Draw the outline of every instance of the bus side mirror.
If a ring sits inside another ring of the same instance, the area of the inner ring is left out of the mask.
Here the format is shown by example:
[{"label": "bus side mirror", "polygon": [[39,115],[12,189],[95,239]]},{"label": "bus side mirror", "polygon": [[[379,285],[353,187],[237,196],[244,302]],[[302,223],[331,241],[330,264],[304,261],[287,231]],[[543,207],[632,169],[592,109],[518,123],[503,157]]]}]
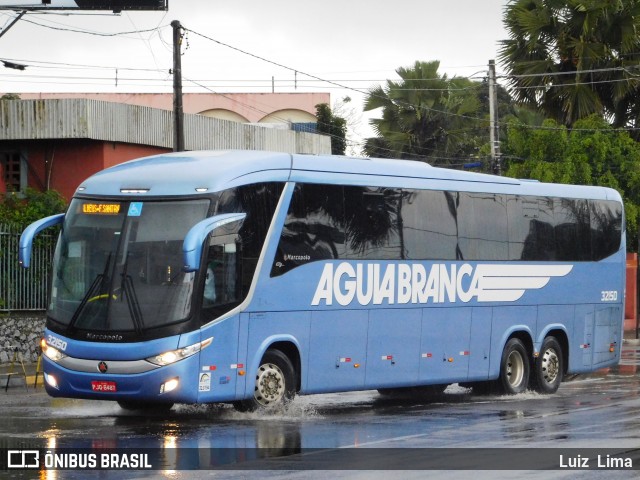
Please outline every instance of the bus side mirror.
[{"label": "bus side mirror", "polygon": [[244,213],[234,213],[230,214],[223,214],[208,218],[199,222],[191,228],[185,237],[183,244],[183,250],[184,264],[183,271],[188,272],[197,271],[200,267],[200,262],[202,255],[203,243],[209,233],[222,226],[232,222],[244,220],[247,215]]},{"label": "bus side mirror", "polygon": [[19,263],[24,268],[28,268],[30,265],[32,247],[35,236],[41,231],[46,228],[62,223],[66,214],[57,214],[39,220],[31,224],[25,229],[21,235],[19,245]]}]

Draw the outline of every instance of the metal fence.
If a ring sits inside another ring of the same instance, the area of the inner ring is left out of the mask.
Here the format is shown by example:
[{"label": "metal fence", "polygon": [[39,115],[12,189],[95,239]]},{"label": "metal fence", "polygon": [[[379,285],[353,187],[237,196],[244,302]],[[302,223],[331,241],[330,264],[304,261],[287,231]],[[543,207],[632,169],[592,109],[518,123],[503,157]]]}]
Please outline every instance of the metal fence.
[{"label": "metal fence", "polygon": [[18,258],[19,238],[23,228],[16,226],[0,224],[0,311],[14,311],[45,310],[47,306],[48,294],[48,283],[57,234],[40,234],[34,243],[30,268],[24,269],[19,265]]}]

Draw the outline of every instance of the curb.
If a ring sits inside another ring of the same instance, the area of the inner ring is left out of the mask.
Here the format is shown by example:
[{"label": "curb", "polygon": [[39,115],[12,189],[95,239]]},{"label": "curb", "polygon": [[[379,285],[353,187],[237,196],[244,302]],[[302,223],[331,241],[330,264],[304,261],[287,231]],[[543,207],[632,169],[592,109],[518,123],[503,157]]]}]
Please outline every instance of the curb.
[{"label": "curb", "polygon": [[[44,382],[43,375],[41,372],[37,377],[37,384],[36,381],[36,375],[29,375],[25,376],[21,374],[18,374],[14,377],[9,379],[8,387],[9,389],[18,387],[19,388],[24,388],[25,386],[29,389],[36,389],[39,387],[44,387]],[[7,384],[5,379],[0,379],[0,391],[5,389]]]}]

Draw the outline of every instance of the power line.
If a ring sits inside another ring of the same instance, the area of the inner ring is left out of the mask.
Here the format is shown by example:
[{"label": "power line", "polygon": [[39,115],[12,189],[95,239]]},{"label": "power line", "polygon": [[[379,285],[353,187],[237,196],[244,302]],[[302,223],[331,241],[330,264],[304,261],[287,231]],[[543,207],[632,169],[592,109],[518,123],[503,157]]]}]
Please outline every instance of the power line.
[{"label": "power line", "polygon": [[[268,59],[212,38],[190,29],[184,28],[184,30],[225,47],[279,67],[308,77],[313,80],[302,79],[298,82],[307,82],[316,81],[330,85],[335,88],[353,91],[365,95],[371,95],[370,91],[347,86],[343,82],[368,81],[378,81],[376,80],[332,80],[319,77]],[[23,21],[45,28],[61,31],[107,37],[121,36],[155,32],[162,42],[161,30],[169,25],[158,26],[150,29],[110,33],[92,31],[46,25],[32,20],[23,19]],[[564,75],[576,75],[592,73],[623,71],[631,75],[636,75],[627,67],[612,67],[614,68],[580,70],[565,72],[552,72],[515,75],[509,74],[496,76],[501,79],[514,79],[532,77],[550,77]],[[458,114],[396,100],[397,104],[416,108],[420,108],[437,113],[486,123],[486,118]],[[60,63],[64,66],[84,68],[101,68],[137,71],[163,71],[161,70],[128,68],[124,67],[108,67],[92,65],[77,65]],[[640,129],[636,127],[625,127],[617,129],[571,129],[575,131],[634,131]],[[520,124],[522,128],[545,130],[561,130],[565,127],[545,127]],[[558,87],[563,85],[552,85],[521,87],[513,87],[514,89]],[[612,83],[622,81],[629,81],[633,79],[613,79],[600,81],[597,83]],[[215,80],[198,80],[196,85],[218,94],[202,83],[206,81],[217,81]],[[102,77],[86,77],[87,80],[97,80],[112,81],[112,78]],[[155,79],[126,79],[130,81],[167,81]],[[84,77],[68,77],[60,76],[54,78],[63,78],[76,80]],[[477,86],[465,87],[469,89],[485,87],[481,82]],[[442,91],[439,89],[417,89],[419,91]],[[438,80],[442,78],[418,79],[422,81]],[[499,127],[506,127],[506,123],[500,122]],[[43,82],[33,81],[33,83],[55,83],[53,82]],[[412,91],[416,89],[401,89],[401,90]],[[26,74],[23,78],[29,78]],[[584,82],[590,84],[596,82]],[[441,89],[451,91],[451,89]]]},{"label": "power line", "polygon": [[[340,83],[322,78],[285,65],[239,48],[228,44],[187,28],[183,26],[183,29],[203,38],[225,47],[254,58],[271,64],[298,74],[300,74],[328,84],[365,95],[376,96],[370,91],[365,91],[344,85]],[[479,121],[483,119],[466,115],[458,114],[451,112],[432,108],[422,105],[416,105],[401,101],[393,100],[397,103],[414,108],[419,108],[441,114],[461,118]]]},{"label": "power line", "polygon": [[598,73],[620,71],[627,71],[627,67],[613,67],[609,68],[597,69],[577,70],[573,71],[549,72],[540,73],[520,74],[512,74],[500,75],[495,78],[502,78],[513,79],[535,77],[560,76],[571,75],[578,75],[590,73]]},{"label": "power line", "polygon": [[633,81],[638,82],[640,79],[634,78],[627,78],[623,79],[618,79],[597,81],[579,82],[574,82],[566,84],[547,84],[528,86],[517,86],[509,87],[513,90],[543,89],[547,90],[553,88],[569,88],[574,86],[583,85],[611,84],[621,82],[629,82]]},{"label": "power line", "polygon": [[119,32],[101,32],[77,29],[66,27],[57,27],[40,23],[24,18],[21,20],[44,28],[52,29],[52,30],[91,35],[105,37],[112,37],[129,35],[153,32],[157,32],[159,28],[164,28],[169,25],[158,26],[149,29]]}]

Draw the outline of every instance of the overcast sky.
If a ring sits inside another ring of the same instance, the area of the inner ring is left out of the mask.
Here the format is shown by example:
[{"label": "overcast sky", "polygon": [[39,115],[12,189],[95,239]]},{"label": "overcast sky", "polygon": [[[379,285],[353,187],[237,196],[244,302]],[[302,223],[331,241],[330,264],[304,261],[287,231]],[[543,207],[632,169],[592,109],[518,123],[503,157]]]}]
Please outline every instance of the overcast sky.
[{"label": "overcast sky", "polygon": [[[361,111],[362,93],[387,79],[397,79],[394,70],[402,66],[411,66],[416,60],[441,62],[440,74],[482,77],[487,69],[488,60],[496,58],[500,40],[507,38],[501,21],[506,0],[324,0],[320,2],[306,2],[278,0],[169,0],[169,12],[127,12],[117,15],[106,12],[99,14],[28,14],[0,38],[0,59],[26,65],[24,72],[0,67],[0,92],[116,91],[120,92],[171,91],[172,79],[168,72],[172,65],[171,20],[179,20],[183,26],[211,39],[188,32],[183,48],[184,92],[270,92],[275,78],[275,91],[330,91],[333,103],[349,95],[354,109]],[[16,15],[11,10],[0,10],[0,26],[3,30]],[[95,35],[136,31],[143,32],[112,36]],[[305,73],[334,83],[315,81]],[[210,39],[226,44],[243,52],[216,43]],[[7,5],[12,0],[0,0],[0,5]],[[68,30],[82,30],[90,33],[76,33]]]}]

